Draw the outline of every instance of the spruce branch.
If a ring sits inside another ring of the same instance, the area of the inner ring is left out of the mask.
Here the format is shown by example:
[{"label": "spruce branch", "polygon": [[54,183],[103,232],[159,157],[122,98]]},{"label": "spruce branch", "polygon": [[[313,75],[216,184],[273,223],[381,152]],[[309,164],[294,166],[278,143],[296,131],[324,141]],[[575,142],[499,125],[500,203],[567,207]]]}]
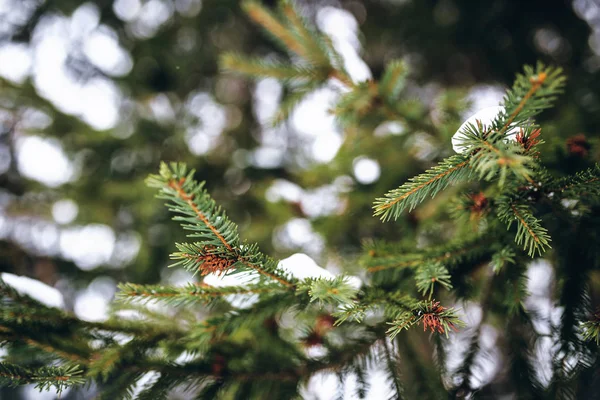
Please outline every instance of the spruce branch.
[{"label": "spruce branch", "polygon": [[243,1],[241,5],[244,11],[254,22],[260,26],[278,42],[282,45],[283,49],[291,51],[301,57],[306,57],[308,54],[306,48],[296,35],[275,16],[258,2],[250,0],[251,1]]},{"label": "spruce branch", "polygon": [[158,285],[142,285],[128,283],[119,285],[118,298],[123,301],[161,302],[171,305],[185,305],[195,303],[201,303],[210,304],[226,296],[237,295],[259,294],[277,291],[281,291],[282,287],[278,284],[261,284],[242,286],[214,287],[203,283],[197,284],[190,283],[184,287],[178,287]]},{"label": "spruce branch", "polygon": [[175,265],[182,265],[189,269],[195,267],[203,273],[214,272],[225,272],[231,269],[251,270],[292,289],[297,281],[277,268],[277,262],[261,253],[256,245],[241,244],[237,230],[237,226],[229,220],[225,213],[215,202],[204,188],[204,182],[199,183],[193,179],[195,170],[188,171],[184,164],[171,163],[169,167],[166,163],[161,163],[159,175],[151,175],[147,180],[147,185],[160,189],[158,197],[169,201],[167,207],[177,215],[173,219],[181,222],[183,228],[193,232],[187,236],[204,239],[201,242],[178,246],[181,251],[173,255],[174,259],[179,260]]},{"label": "spruce branch", "polygon": [[408,70],[406,64],[400,60],[394,60],[387,64],[379,84],[379,92],[383,98],[391,102],[397,98],[404,85]]},{"label": "spruce branch", "polygon": [[311,302],[315,301],[324,304],[331,304],[342,305],[351,303],[358,290],[349,284],[346,277],[341,276],[333,279],[326,279],[322,278],[318,279],[307,279],[299,286],[298,290],[302,290],[305,286],[308,293],[311,298]]},{"label": "spruce branch", "polygon": [[515,263],[515,259],[516,255],[512,248],[508,247],[503,247],[497,252],[493,254],[491,262],[494,273],[498,274],[506,265]]},{"label": "spruce branch", "polygon": [[582,323],[583,335],[584,340],[590,341],[593,340],[595,341],[597,345],[600,345],[600,313],[595,313],[593,318],[589,320]]},{"label": "spruce branch", "polygon": [[417,252],[408,250],[404,247],[381,242],[365,243],[364,248],[365,255],[361,258],[361,264],[371,273],[375,273],[391,269],[417,268],[421,265],[429,263],[442,263],[447,266],[452,266],[465,260],[471,260],[489,252],[490,248],[489,243],[478,236],[471,235],[443,245],[430,247]]},{"label": "spruce branch", "polygon": [[536,218],[528,205],[524,204],[519,204],[503,195],[498,202],[497,212],[499,219],[507,224],[508,230],[516,220],[517,226],[517,232],[515,238],[515,242],[528,252],[529,256],[534,257],[536,253],[540,255],[546,250],[551,247],[550,244],[551,239],[546,229],[541,226],[540,221]]},{"label": "spruce branch", "polygon": [[65,389],[72,386],[83,384],[84,380],[81,376],[82,372],[78,366],[46,367],[42,367],[35,369],[24,368],[7,362],[0,362],[0,386],[16,386],[30,384],[35,384],[35,387],[41,391],[49,390],[53,388],[60,394]]},{"label": "spruce branch", "polygon": [[356,300],[350,303],[344,305],[333,315],[337,318],[336,325],[340,325],[346,321],[355,321],[360,323],[365,317],[368,311],[383,309],[386,319],[395,319],[400,315],[406,313],[411,313],[420,306],[420,301],[400,291],[388,292],[378,288],[368,287],[359,293]]},{"label": "spruce branch", "polygon": [[584,171],[579,172],[573,176],[563,178],[551,183],[546,191],[548,194],[555,193],[563,199],[567,198],[587,198],[593,201],[598,201],[600,198],[600,164],[596,164],[595,166]]},{"label": "spruce branch", "polygon": [[[481,179],[490,180],[497,178],[499,185],[503,186],[509,170],[517,177],[531,182],[532,170],[536,165],[533,148],[542,141],[538,138],[540,131],[530,120],[544,109],[551,107],[558,94],[562,92],[565,80],[561,68],[547,67],[540,63],[535,67],[525,66],[523,74],[518,74],[515,82],[504,98],[502,111],[487,126],[480,121],[475,124],[469,124],[459,133],[461,139],[460,144],[470,155],[470,164],[479,174]],[[516,128],[520,129],[516,136],[516,144],[507,138],[507,132]]]},{"label": "spruce branch", "polygon": [[436,285],[438,284],[449,290],[452,286],[450,279],[451,277],[446,267],[440,263],[427,263],[420,266],[417,270],[415,276],[416,286],[423,296],[427,295],[430,300],[432,296]]},{"label": "spruce branch", "polygon": [[329,71],[320,67],[298,65],[266,60],[262,58],[249,58],[233,53],[224,53],[220,59],[221,68],[226,72],[234,72],[257,78],[274,78],[289,83],[307,83],[315,80],[324,81],[329,77]]},{"label": "spruce branch", "polygon": [[389,324],[393,326],[387,331],[392,339],[396,336],[403,330],[407,329],[416,324],[422,323],[424,332],[428,329],[432,332],[436,332],[443,334],[447,337],[450,330],[456,331],[457,327],[464,326],[464,322],[459,319],[454,308],[448,308],[441,306],[440,302],[434,300],[432,301],[423,302],[412,312],[406,312],[398,316],[398,318]]},{"label": "spruce branch", "polygon": [[479,173],[479,178],[489,181],[497,179],[500,187],[504,186],[509,170],[516,177],[522,180],[531,181],[532,169],[535,165],[535,161],[532,157],[525,155],[523,147],[517,143],[505,142],[504,134],[497,131],[492,131],[493,128],[480,124],[477,126],[469,123],[462,131],[462,140],[461,145],[471,150],[469,164],[475,171]]},{"label": "spruce branch", "polygon": [[468,179],[471,175],[471,171],[469,168],[469,161],[464,155],[454,155],[443,161],[439,164],[426,172],[411,179],[406,183],[398,188],[386,193],[385,197],[376,199],[373,207],[375,216],[379,216],[383,221],[387,221],[391,219],[398,219],[402,212],[406,209],[410,211],[423,201],[428,197],[433,197],[440,191],[452,183],[462,180]]},{"label": "spruce branch", "polygon": [[499,129],[499,133],[505,133],[511,125],[522,126],[531,118],[537,115],[545,109],[552,107],[553,102],[558,94],[562,93],[566,79],[561,68],[551,67],[546,66],[539,61],[535,67],[525,65],[523,74],[518,74],[512,89],[508,91],[504,98],[503,103],[505,110],[495,122],[494,129]]},{"label": "spruce branch", "polygon": [[[284,0],[279,3],[280,13],[285,19],[289,28],[302,43],[306,50],[306,57],[313,65],[326,65],[330,63],[329,53],[331,49],[328,42],[317,32],[310,28],[306,22],[299,14],[298,10],[294,7],[294,3],[290,0]],[[344,64],[339,62],[338,67]]]}]

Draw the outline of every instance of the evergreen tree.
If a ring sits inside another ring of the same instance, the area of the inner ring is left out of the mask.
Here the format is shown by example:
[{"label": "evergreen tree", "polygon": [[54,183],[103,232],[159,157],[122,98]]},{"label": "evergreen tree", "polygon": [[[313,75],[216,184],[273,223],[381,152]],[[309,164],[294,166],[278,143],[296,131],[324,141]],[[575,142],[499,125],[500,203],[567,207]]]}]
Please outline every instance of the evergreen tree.
[{"label": "evergreen tree", "polygon": [[[330,38],[309,25],[290,2],[282,1],[275,12],[251,0],[241,4],[248,17],[265,30],[283,50],[279,59],[250,58],[238,53],[226,53],[220,58],[223,71],[253,78],[275,78],[285,86],[285,96],[271,124],[285,124],[298,103],[322,86],[331,86],[341,93],[331,111],[348,136],[336,160],[324,168],[345,172],[359,151],[396,161],[403,172],[383,171],[378,187],[387,189],[366,208],[362,198],[350,197],[348,212],[367,209],[375,218],[354,220],[342,226],[323,227],[323,232],[353,235],[352,228],[366,226],[371,234],[359,252],[338,250],[361,280],[349,275],[300,278],[254,244],[241,239],[238,228],[198,180],[196,171],[179,162],[162,163],[158,174],[146,179],[188,235],[172,255],[173,267],[188,270],[199,279],[182,287],[159,284],[123,283],[106,322],[84,322],[68,312],[45,305],[5,284],[0,284],[0,335],[8,353],[0,365],[0,383],[10,385],[35,384],[41,389],[62,390],[94,381],[100,398],[168,398],[180,390],[185,398],[298,398],[303,385],[320,372],[335,372],[342,383],[350,376],[356,377],[358,398],[369,392],[366,376],[373,365],[385,370],[391,398],[498,397],[511,394],[519,398],[590,398],[597,388],[599,317],[595,309],[596,271],[600,266],[598,204],[600,192],[600,167],[587,159],[585,167],[573,173],[550,156],[553,130],[534,120],[542,111],[551,108],[567,83],[561,69],[540,63],[523,69],[495,112],[459,126],[466,101],[459,91],[445,91],[433,106],[413,98],[406,83],[411,72],[403,60],[389,61],[377,79],[355,83]],[[545,315],[535,307],[527,288],[529,265],[541,261],[552,264],[555,284],[550,299],[558,315]],[[408,142],[419,135],[439,148],[431,165],[411,178],[403,152],[419,147]],[[390,120],[401,124],[410,135],[373,138],[371,133]],[[206,275],[236,276],[238,285],[216,286],[202,282]],[[572,155],[588,150],[582,138],[569,143]],[[541,375],[535,365],[541,362],[551,365],[549,377]],[[482,316],[473,323],[473,305],[478,304]],[[378,229],[391,229],[385,237],[392,240],[379,240]],[[328,175],[317,169],[311,179],[318,181]],[[491,326],[499,334],[489,346]],[[311,347],[323,349],[320,355],[311,354]]]}]

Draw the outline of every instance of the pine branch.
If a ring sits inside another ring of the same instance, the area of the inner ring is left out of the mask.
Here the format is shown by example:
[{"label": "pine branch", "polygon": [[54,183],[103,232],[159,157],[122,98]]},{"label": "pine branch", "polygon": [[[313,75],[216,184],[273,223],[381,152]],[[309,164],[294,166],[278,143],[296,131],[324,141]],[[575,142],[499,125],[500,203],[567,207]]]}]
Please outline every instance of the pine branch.
[{"label": "pine branch", "polygon": [[419,291],[422,295],[427,296],[430,301],[437,283],[438,284],[449,290],[453,287],[450,281],[451,277],[446,267],[439,263],[427,263],[420,266],[417,270],[415,276],[416,285]]},{"label": "pine branch", "polygon": [[333,279],[307,279],[298,286],[298,291],[306,290],[311,298],[311,302],[315,301],[321,304],[331,304],[342,305],[351,303],[357,291],[352,285],[350,285],[344,276],[340,276]]},{"label": "pine branch", "polygon": [[356,301],[345,305],[337,312],[333,315],[337,318],[336,325],[340,325],[346,321],[352,321],[361,322],[369,311],[375,311],[382,308],[386,319],[395,319],[402,315],[413,312],[421,307],[422,303],[413,297],[405,294],[399,291],[391,292],[387,292],[382,289],[370,287],[366,287],[360,292]]},{"label": "pine branch", "polygon": [[591,319],[582,323],[583,334],[583,338],[588,341],[593,340],[595,341],[597,345],[600,345],[600,312],[596,312]]},{"label": "pine branch", "polygon": [[84,383],[84,379],[80,376],[82,372],[77,366],[53,367],[43,367],[35,369],[24,368],[16,365],[4,362],[0,362],[0,386],[16,386],[30,384],[35,384],[35,387],[41,391],[53,389],[60,393],[66,388]]},{"label": "pine branch", "polygon": [[585,171],[579,172],[575,176],[571,176],[560,179],[555,182],[551,183],[546,191],[548,194],[555,193],[562,198],[574,198],[578,199],[585,198],[594,201],[600,200],[600,164],[596,164],[595,166]]},{"label": "pine branch", "polygon": [[[470,124],[461,132],[462,138],[461,145],[468,149],[470,156],[470,165],[480,174],[480,178],[491,180],[498,176],[499,185],[503,186],[509,170],[513,172],[515,176],[530,181],[532,170],[535,166],[535,159],[531,157],[533,147],[542,142],[537,139],[540,130],[535,130],[536,126],[532,124],[531,118],[537,115],[543,110],[550,107],[558,94],[562,92],[565,80],[560,68],[547,67],[539,62],[535,69],[527,65],[524,69],[524,74],[518,74],[512,88],[506,94],[503,102],[504,110],[499,113],[489,126],[485,126],[479,120],[476,124]],[[507,142],[506,132],[518,127],[521,131],[517,136],[517,143]]]},{"label": "pine branch", "polygon": [[402,60],[393,60],[386,67],[379,84],[379,92],[383,97],[389,101],[394,101],[398,96],[401,90],[403,89],[407,73],[407,66]]},{"label": "pine branch", "polygon": [[504,98],[503,104],[505,109],[504,111],[495,122],[494,129],[502,133],[506,132],[511,125],[522,126],[529,119],[537,115],[545,109],[552,107],[552,104],[558,94],[562,93],[566,79],[561,68],[548,67],[541,63],[538,63],[535,68],[530,66],[524,66],[524,74],[518,74],[512,89],[508,91]]},{"label": "pine branch", "polygon": [[244,1],[241,5],[244,11],[253,21],[259,25],[278,42],[281,44],[283,49],[291,51],[301,57],[306,57],[308,53],[305,47],[296,35],[295,35],[270,12],[267,9],[257,2],[253,1]]},{"label": "pine branch", "polygon": [[301,42],[306,50],[306,58],[311,64],[318,65],[330,65],[330,60],[328,54],[330,50],[320,34],[309,28],[306,22],[301,18],[292,1],[288,0],[284,0],[279,3],[280,12],[286,20],[288,27],[296,36]]},{"label": "pine branch", "polygon": [[368,272],[375,273],[391,269],[395,269],[416,268],[423,264],[430,263],[441,263],[446,266],[453,266],[465,260],[471,260],[479,257],[490,250],[490,246],[489,242],[477,236],[464,237],[450,243],[439,246],[429,247],[418,252],[412,252],[406,248],[380,242],[375,242],[371,244],[366,243],[364,247],[365,255],[361,259],[361,264],[366,268]]},{"label": "pine branch", "polygon": [[494,271],[497,275],[507,264],[514,264],[516,255],[511,247],[504,247],[499,251],[493,254],[491,262]]},{"label": "pine branch", "polygon": [[180,260],[176,265],[182,264],[188,268],[194,264],[203,274],[210,272],[220,272],[225,273],[231,269],[252,270],[293,290],[296,280],[277,268],[277,262],[261,253],[256,245],[241,245],[236,225],[228,219],[224,211],[217,205],[204,188],[204,183],[198,183],[193,178],[195,170],[188,171],[184,164],[173,163],[169,166],[162,162],[159,175],[152,175],[146,180],[149,186],[160,189],[158,197],[171,201],[167,205],[168,209],[177,214],[174,219],[182,222],[183,229],[193,231],[188,237],[202,238],[202,242],[178,246],[181,252],[175,253],[173,257]]},{"label": "pine branch", "polygon": [[504,134],[493,130],[493,127],[488,127],[484,125],[476,126],[470,123],[462,132],[463,138],[461,145],[470,149],[470,159],[469,164],[475,171],[479,173],[479,178],[489,181],[497,179],[499,186],[503,186],[507,178],[508,172],[512,172],[515,177],[522,180],[531,181],[531,175],[536,164],[533,157],[524,154],[524,149],[520,144],[511,142],[505,142]]},{"label": "pine branch", "polygon": [[416,324],[422,323],[424,332],[428,329],[432,332],[436,332],[448,336],[450,330],[456,331],[457,327],[464,326],[464,322],[459,319],[454,308],[448,308],[440,305],[440,302],[432,301],[423,302],[412,312],[406,312],[398,316],[397,319],[389,324],[393,326],[387,332],[393,340],[401,331],[407,329]]},{"label": "pine branch", "polygon": [[458,181],[467,179],[471,176],[471,171],[468,167],[469,162],[467,158],[461,155],[455,155],[443,161],[438,165],[422,174],[410,179],[408,182],[396,189],[389,192],[382,198],[378,198],[374,204],[374,216],[379,216],[383,221],[387,221],[391,219],[398,219],[401,213],[406,209],[410,211],[423,201],[428,197],[433,197],[450,184]]},{"label": "pine branch", "polygon": [[534,257],[536,253],[541,255],[545,250],[551,247],[549,243],[551,239],[546,229],[541,226],[540,222],[533,214],[530,208],[525,204],[517,203],[504,196],[498,202],[497,212],[499,219],[507,224],[508,230],[516,220],[517,226],[517,232],[515,237],[515,241],[518,245],[522,245],[523,249],[527,251],[529,256]]},{"label": "pine branch", "polygon": [[290,64],[266,60],[261,58],[249,58],[233,53],[224,53],[220,59],[220,66],[226,72],[234,72],[257,78],[274,78],[289,83],[308,83],[316,80],[321,81],[325,81],[329,76],[329,70],[317,67]]},{"label": "pine branch", "polygon": [[196,303],[201,303],[210,304],[226,296],[234,295],[259,294],[269,292],[282,291],[281,285],[275,284],[268,285],[262,284],[243,286],[213,287],[202,283],[198,284],[189,284],[184,287],[178,287],[158,285],[142,285],[127,283],[119,285],[120,292],[118,294],[118,298],[123,301],[132,301],[141,300],[143,303],[160,301],[170,305],[186,305]]}]

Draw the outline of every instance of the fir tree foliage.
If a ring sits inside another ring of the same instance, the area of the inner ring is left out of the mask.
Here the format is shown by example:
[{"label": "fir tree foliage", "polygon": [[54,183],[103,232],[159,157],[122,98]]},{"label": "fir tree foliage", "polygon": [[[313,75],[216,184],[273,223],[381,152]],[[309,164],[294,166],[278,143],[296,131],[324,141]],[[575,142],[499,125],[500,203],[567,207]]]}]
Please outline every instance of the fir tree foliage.
[{"label": "fir tree foliage", "polygon": [[425,112],[418,103],[415,111],[414,103],[400,97],[408,71],[406,63],[401,60],[393,60],[387,64],[380,81],[354,82],[345,68],[343,58],[334,47],[329,37],[318,31],[311,28],[307,21],[302,17],[291,1],[280,1],[276,12],[269,10],[258,2],[250,0],[242,3],[242,7],[250,19],[264,29],[282,49],[289,54],[291,60],[270,60],[262,58],[249,58],[240,54],[226,53],[221,57],[221,67],[224,71],[240,74],[254,78],[273,78],[283,83],[289,90],[272,121],[274,125],[286,121],[299,103],[315,90],[333,81],[344,87],[344,93],[331,111],[343,127],[349,127],[358,124],[375,128],[379,123],[390,120],[412,125],[420,125]]},{"label": "fir tree foliage", "polygon": [[[171,267],[190,271],[196,280],[184,286],[122,284],[107,322],[85,322],[62,310],[46,306],[0,282],[0,343],[9,349],[9,357],[0,364],[0,385],[37,384],[40,389],[62,389],[94,380],[102,390],[100,398],[133,398],[136,386],[146,373],[156,374],[137,392],[140,399],[168,398],[172,388],[186,389],[198,399],[228,398],[298,398],[300,387],[318,372],[331,371],[343,382],[351,373],[357,377],[359,396],[368,392],[366,369],[376,364],[385,370],[393,398],[407,398],[413,391],[425,398],[442,398],[486,389],[471,385],[480,359],[490,357],[479,344],[484,324],[493,323],[509,333],[506,364],[509,386],[525,398],[539,398],[541,393],[576,396],[576,376],[593,372],[600,332],[597,315],[590,317],[586,287],[589,272],[598,266],[593,251],[580,252],[583,240],[551,250],[565,271],[569,255],[580,254],[576,272],[560,283],[561,324],[551,326],[551,336],[559,338],[559,350],[552,355],[553,379],[545,388],[535,376],[530,355],[539,336],[534,327],[535,313],[528,309],[525,269],[531,259],[546,256],[552,237],[562,232],[550,209],[568,222],[579,240],[584,234],[583,222],[593,226],[599,198],[600,166],[569,176],[557,176],[547,171],[540,158],[541,129],[532,119],[551,106],[565,83],[560,69],[539,64],[524,69],[504,98],[503,109],[490,124],[473,123],[461,132],[466,151],[446,158],[374,202],[374,213],[384,221],[397,220],[429,199],[436,200],[452,188],[460,199],[450,202],[456,233],[448,240],[391,243],[374,240],[366,242],[359,263],[367,276],[358,289],[348,277],[298,279],[283,270],[278,261],[240,238],[237,227],[195,178],[195,172],[181,163],[162,163],[158,174],[147,179],[188,235],[189,241],[177,243]],[[268,33],[290,59],[251,58],[238,54],[223,54],[222,69],[256,78],[275,78],[289,90],[273,122],[282,123],[310,92],[333,81],[344,87],[332,111],[343,128],[370,130],[384,121],[400,121],[411,129],[442,133],[450,128],[434,126],[426,106],[403,95],[408,75],[407,64],[397,59],[388,63],[379,79],[353,83],[329,37],[310,27],[290,1],[282,1],[274,12],[252,0],[241,3],[245,13]],[[469,334],[468,347],[455,371],[446,366],[445,338],[464,327],[457,308],[442,304],[477,298],[482,310],[481,320]],[[249,278],[248,283],[225,287],[211,286],[202,280],[208,275],[238,275]],[[443,110],[459,114],[461,99],[448,92],[442,96]],[[416,344],[432,338],[437,358],[427,363]],[[577,214],[562,203],[576,197],[586,206]],[[325,349],[323,356],[312,356],[306,349],[317,344]],[[249,305],[239,306],[233,299],[252,299]],[[464,221],[476,221],[476,229],[466,229]],[[149,302],[160,304],[160,308],[148,307]]]},{"label": "fir tree foliage", "polygon": [[[510,173],[515,178],[530,184],[532,190],[537,190],[536,175],[535,171],[540,169],[534,147],[542,143],[538,138],[540,131],[531,119],[550,106],[556,97],[562,90],[565,80],[561,70],[538,63],[535,68],[528,66],[524,68],[524,74],[518,74],[512,89],[507,92],[503,102],[503,109],[488,127],[479,120],[476,125],[470,124],[460,133],[463,139],[461,145],[466,148],[465,154],[451,156],[430,170],[413,178],[398,188],[386,193],[385,197],[377,199],[374,204],[374,214],[383,220],[398,219],[405,209],[410,211],[429,197],[433,197],[449,185],[461,181],[478,178],[485,181],[497,181],[501,194],[497,200],[497,213],[500,220],[507,224],[508,229],[515,220],[518,226],[515,241],[532,256],[537,253],[541,254],[550,247],[550,238],[538,219],[533,215],[527,204],[516,203],[510,199],[520,194],[515,193],[515,184],[505,185]],[[519,129],[514,141],[506,135],[513,129]]]},{"label": "fir tree foliage", "polygon": [[84,380],[80,375],[83,372],[76,366],[54,367],[42,367],[34,369],[25,368],[12,364],[4,362],[0,362],[0,385],[5,386],[13,386],[31,384],[35,384],[35,387],[41,391],[54,389],[59,393],[71,386],[83,384]]},{"label": "fir tree foliage", "polygon": [[[264,326],[264,321],[292,308],[307,315],[324,310],[334,310],[340,329],[355,329],[367,310],[384,307],[388,320],[372,328],[379,332],[372,340],[362,343],[368,354],[378,341],[385,340],[385,323],[394,325],[388,332],[393,338],[400,330],[418,324],[439,334],[446,334],[460,325],[454,310],[428,300],[421,301],[411,295],[401,293],[391,294],[373,287],[365,286],[358,288],[350,283],[347,277],[297,279],[283,272],[276,261],[259,252],[257,246],[242,243],[237,232],[237,227],[207,193],[202,184],[194,180],[194,172],[181,164],[161,165],[160,174],[149,177],[148,184],[159,189],[159,197],[168,201],[167,205],[192,239],[202,240],[178,245],[179,252],[174,253],[175,266],[204,274],[251,274],[259,279],[242,286],[214,287],[202,282],[181,287],[158,285],[121,284],[119,293],[120,307],[116,307],[114,316],[105,323],[85,323],[60,310],[47,307],[5,285],[0,286],[5,304],[2,323],[5,343],[24,342],[60,359],[68,364],[48,370],[30,370],[6,364],[6,378],[13,384],[31,383],[38,378],[39,388],[80,384],[90,379],[109,386],[101,395],[117,398],[132,398],[135,385],[145,372],[153,371],[161,375],[157,380],[146,385],[140,396],[162,395],[181,382],[181,374],[197,375],[197,386],[209,394],[217,381],[224,385],[217,392],[239,391],[238,385],[246,385],[244,375],[252,373],[232,370],[223,376],[225,366],[218,367],[212,359],[222,340],[231,337],[235,346],[237,334]],[[151,300],[175,309],[199,306],[231,310],[220,316],[198,321],[193,314],[178,312],[183,326],[173,330],[168,316],[145,309],[144,305]],[[304,363],[303,369],[315,372],[330,367],[326,359],[315,365],[298,351],[297,345],[278,339],[269,352],[281,346],[296,353],[297,362]],[[237,295],[257,295],[259,301],[248,310],[233,309],[225,299]],[[18,339],[12,336],[28,327],[46,330],[43,339],[24,336]],[[119,317],[119,310],[128,310],[127,304],[141,315],[141,319],[123,319]],[[184,350],[195,355],[194,360],[182,365],[174,361]],[[443,267],[439,266],[432,271],[443,285],[449,287]],[[297,372],[289,372],[290,376],[274,377],[275,381],[298,380]],[[122,344],[115,340],[118,334],[130,335],[132,339]],[[256,384],[270,377],[267,370],[263,377],[255,376]],[[248,385],[247,390],[263,393],[267,390]],[[97,352],[91,342],[102,342]],[[78,368],[69,366],[76,361],[80,363]],[[356,345],[349,343],[348,352]],[[314,332],[326,332],[321,327]]]}]

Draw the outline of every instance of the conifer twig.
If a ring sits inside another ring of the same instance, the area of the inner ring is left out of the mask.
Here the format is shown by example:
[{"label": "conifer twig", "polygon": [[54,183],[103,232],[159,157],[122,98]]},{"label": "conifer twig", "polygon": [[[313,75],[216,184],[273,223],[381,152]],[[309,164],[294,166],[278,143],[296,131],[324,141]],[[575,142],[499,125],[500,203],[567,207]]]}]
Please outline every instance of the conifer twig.
[{"label": "conifer twig", "polygon": [[375,211],[374,215],[379,216],[384,221],[392,219],[397,219],[404,210],[408,208],[409,212],[427,197],[434,197],[438,192],[446,187],[453,182],[470,177],[468,166],[469,162],[463,155],[455,155],[445,160],[441,163],[430,170],[409,180],[409,182],[389,192],[382,198],[378,198],[375,202],[373,207]]},{"label": "conifer twig", "polygon": [[193,178],[194,170],[188,171],[184,164],[173,163],[169,166],[162,162],[159,175],[151,175],[147,180],[148,185],[160,189],[159,197],[170,200],[169,209],[178,214],[174,219],[181,221],[184,228],[195,232],[188,236],[203,238],[203,242],[182,244],[177,245],[182,252],[172,254],[172,258],[181,260],[174,265],[181,264],[188,269],[194,268],[205,272],[225,273],[229,270],[238,267],[244,267],[250,269],[291,289],[295,289],[295,280],[279,270],[277,262],[262,254],[256,245],[239,245],[239,238],[236,225],[230,221],[223,210],[217,205],[204,188],[204,183],[198,183]]}]

